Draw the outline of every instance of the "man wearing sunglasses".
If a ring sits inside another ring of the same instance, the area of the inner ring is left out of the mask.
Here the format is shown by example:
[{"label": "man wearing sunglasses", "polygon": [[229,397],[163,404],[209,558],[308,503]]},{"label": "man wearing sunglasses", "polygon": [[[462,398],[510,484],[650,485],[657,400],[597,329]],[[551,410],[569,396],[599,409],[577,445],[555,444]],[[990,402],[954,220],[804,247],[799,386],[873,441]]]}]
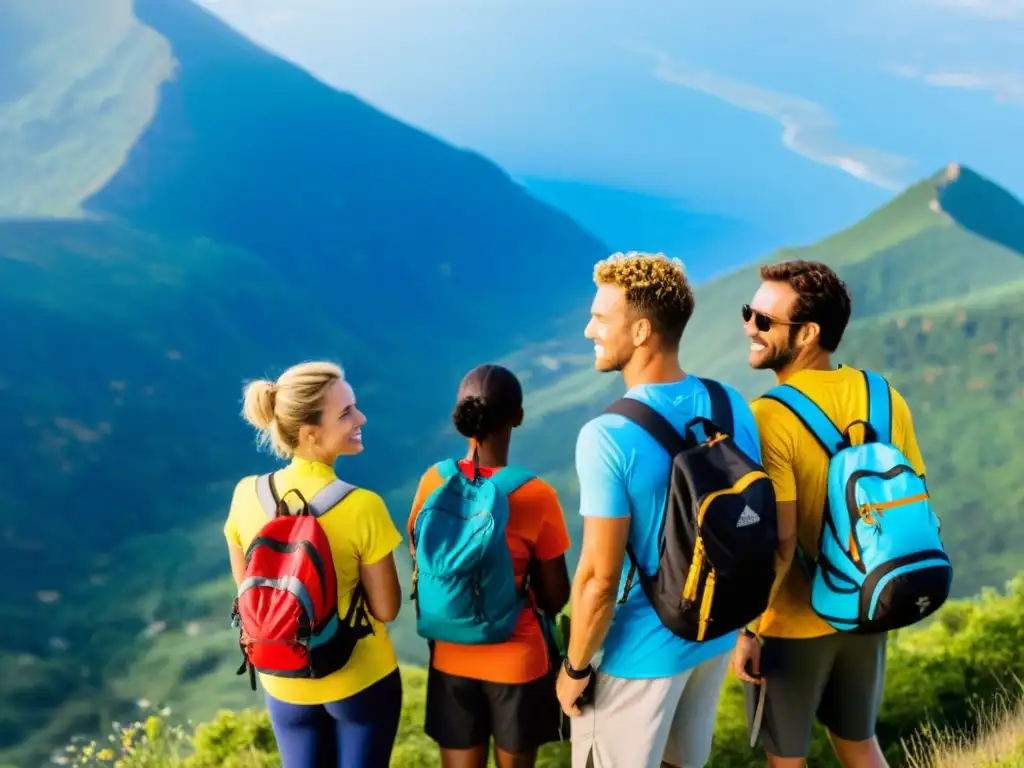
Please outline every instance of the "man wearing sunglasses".
[{"label": "man wearing sunglasses", "polygon": [[[738,639],[732,669],[745,684],[752,743],[759,738],[773,768],[802,767],[809,747],[815,716],[828,730],[837,756],[846,768],[874,768],[887,765],[874,732],[884,681],[886,634],[861,635],[837,631],[811,610],[809,577],[796,561],[798,543],[802,552],[816,553],[827,494],[828,456],[797,416],[778,401],[762,397],[752,404],[761,439],[762,462],[775,487],[780,542],[776,578],[768,608]],[[868,396],[862,371],[833,364],[832,357],[840,343],[851,315],[851,298],[843,281],[825,264],[796,260],[761,267],[762,284],[749,304],[742,307],[743,325],[750,344],[749,363],[753,369],[774,371],[778,383],[791,385],[812,400],[840,429],[866,417]],[[892,440],[922,477],[925,470],[906,401],[892,389]]]}]

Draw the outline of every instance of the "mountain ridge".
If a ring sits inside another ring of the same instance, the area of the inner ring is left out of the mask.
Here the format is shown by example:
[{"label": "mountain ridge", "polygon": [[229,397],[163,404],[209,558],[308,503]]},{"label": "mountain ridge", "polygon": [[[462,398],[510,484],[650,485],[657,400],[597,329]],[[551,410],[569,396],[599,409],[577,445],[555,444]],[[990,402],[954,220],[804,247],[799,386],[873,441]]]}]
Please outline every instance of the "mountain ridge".
[{"label": "mountain ridge", "polygon": [[[578,428],[622,387],[620,377],[596,374],[583,337],[592,263],[607,254],[599,240],[532,198],[492,164],[436,140],[425,159],[397,127],[380,136],[378,119],[351,127],[374,108],[307,78],[298,93],[285,87],[297,77],[287,65],[183,1],[141,0],[136,7],[175,52],[176,73],[125,164],[85,206],[93,221],[0,221],[0,310],[17,315],[20,326],[1,326],[0,416],[10,450],[0,482],[10,514],[0,524],[4,561],[24,578],[0,603],[0,664],[16,672],[0,694],[0,757],[44,754],[57,739],[133,710],[135,698],[151,694],[197,707],[249,693],[231,673],[237,662],[226,617],[231,595],[220,526],[233,480],[274,464],[253,451],[252,434],[238,416],[241,383],[307,357],[340,358],[369,417],[366,454],[343,465],[345,478],[381,491],[398,522],[406,516],[412,483],[427,463],[462,446],[445,417],[461,374],[475,363],[502,358],[520,372],[527,390],[527,420],[512,449],[557,488],[579,547],[573,448]],[[958,590],[1000,581],[1024,548],[1012,520],[1024,501],[1013,481],[1015,424],[1020,422],[1024,321],[1014,287],[1024,281],[1024,261],[1009,247],[1020,210],[987,218],[1001,187],[961,168],[940,193],[950,214],[930,208],[942,170],[836,237],[774,253],[767,260],[803,256],[833,263],[854,290],[856,313],[841,356],[884,371],[911,402],[958,569]],[[757,286],[756,263],[697,288],[697,309],[682,346],[683,367],[728,380],[750,397],[764,389],[764,376],[748,370],[738,311]],[[423,656],[406,608],[393,633],[403,658]],[[92,122],[76,135],[71,121],[68,147],[95,134]],[[36,509],[51,509],[54,525],[40,526]],[[125,100],[137,99],[138,82],[124,86]],[[396,165],[419,180],[405,186]]]},{"label": "mountain ridge", "polygon": [[[431,456],[427,440],[466,369],[557,334],[575,304],[583,308],[590,288],[545,280],[554,262],[587,271],[607,250],[566,215],[537,201],[494,164],[402,124],[303,74],[304,91],[274,91],[275,83],[295,81],[289,65],[233,35],[221,22],[189,4],[104,0],[81,29],[100,34],[102,45],[26,0],[0,6],[0,39],[10,34],[12,14],[25,12],[23,46],[0,51],[5,72],[42,67],[18,82],[36,99],[33,119],[62,127],[60,152],[29,154],[0,216],[26,201],[17,218],[0,221],[0,311],[19,320],[0,326],[0,415],[8,448],[0,483],[8,513],[0,522],[0,554],[20,579],[0,604],[0,662],[18,675],[0,690],[0,753],[39,756],[64,734],[91,730],[108,709],[131,707],[123,679],[146,663],[159,627],[208,622],[212,633],[221,593],[204,602],[205,587],[223,574],[223,541],[218,524],[235,480],[274,465],[254,450],[252,431],[239,418],[241,389],[246,379],[275,375],[301,359],[330,358],[342,363],[370,420],[364,432],[369,455],[346,462],[346,479],[372,488],[411,474]],[[162,84],[154,117],[132,138],[138,125],[126,120],[120,133],[104,133],[95,111],[120,119],[145,107],[154,72],[118,57],[117,36],[137,27],[123,15],[141,9],[148,30],[170,43],[175,76]],[[78,215],[60,179],[94,178],[96,157],[116,157],[130,143],[127,160]],[[96,60],[112,78],[96,91],[77,89],[76,66],[88,73]],[[0,135],[24,130],[19,115],[0,103]],[[47,101],[52,94],[88,104],[81,112],[62,112]],[[217,67],[196,72],[194,62],[204,49]],[[60,56],[83,47],[91,51],[87,64]],[[293,133],[248,118],[269,113]],[[36,509],[52,509],[57,524],[40,526]],[[361,166],[367,177],[343,173],[345,162]],[[200,675],[205,660],[198,658],[182,674]],[[31,205],[59,188],[51,207]],[[244,94],[264,99],[254,106],[238,100]],[[15,49],[34,59],[12,62]],[[100,107],[107,92],[122,99]],[[50,91],[32,91],[40,83],[56,83]],[[402,183],[403,169],[420,183]]]},{"label": "mountain ridge", "polygon": [[[831,260],[857,296],[876,296],[853,321],[838,359],[884,372],[911,404],[951,553],[957,564],[957,594],[1006,578],[1024,547],[1024,539],[1005,527],[1024,500],[1004,467],[994,464],[990,454],[1012,456],[1014,426],[1024,414],[1020,382],[1024,380],[1024,320],[1015,286],[1024,286],[1024,263],[1019,254],[952,223],[926,206],[928,227],[909,227],[894,216],[901,237],[879,235],[877,219],[859,231],[888,244],[867,258],[845,259],[825,242],[776,252],[768,260],[799,255]],[[106,565],[90,563],[84,575],[120,583],[109,604],[87,583],[64,597],[78,607],[52,628],[58,637],[75,637],[89,621],[90,610],[104,617],[105,635],[115,652],[110,656],[89,647],[40,654],[26,617],[0,657],[12,652],[35,659],[31,679],[67,680],[68,662],[102,659],[104,684],[74,685],[63,700],[54,700],[19,728],[36,733],[17,753],[38,749],[41,739],[88,728],[90,706],[127,708],[136,697],[152,695],[200,709],[216,699],[232,706],[244,706],[231,672],[230,631],[219,619],[231,592],[220,552],[217,506],[231,480],[230,474],[196,489],[197,522],[196,531],[137,536],[125,542]],[[527,422],[513,441],[513,457],[524,457],[556,488],[565,509],[576,551],[579,535],[572,447],[579,427],[622,387],[619,377],[594,373],[591,360],[568,336],[529,346],[505,359],[522,375],[527,392]],[[767,384],[747,368],[738,307],[757,288],[757,263],[697,289],[697,308],[681,354],[684,368],[725,379],[753,397]],[[407,609],[391,629],[403,660],[424,660]],[[404,519],[416,471],[382,489],[397,521]],[[927,196],[912,187],[913,195],[894,200],[890,210],[916,216]],[[434,458],[460,444],[455,435],[422,436]],[[241,248],[211,259],[195,254],[209,268],[222,259],[259,259]],[[956,524],[972,517],[993,521],[988,529]],[[582,339],[585,312],[579,313],[571,339]],[[397,553],[404,585],[409,580],[405,551]],[[36,602],[18,603],[19,616],[32,617]],[[238,416],[206,404],[226,424]],[[135,268],[153,269],[159,262],[135,259]],[[146,562],[146,583],[136,584],[140,562]],[[7,228],[0,226],[0,254],[13,252],[2,241]],[[119,235],[117,224],[88,224]],[[48,248],[52,272],[62,257]],[[160,238],[140,233],[145,243],[161,245]],[[131,316],[131,306],[118,304],[124,314],[121,323]],[[256,360],[266,349],[257,344],[250,353]],[[445,421],[440,413],[429,421],[439,428]],[[169,443],[189,445],[184,433]],[[384,413],[370,412],[379,429]],[[39,267],[38,259],[27,258],[20,264]],[[989,446],[987,454],[977,451],[980,441]],[[214,254],[224,247],[209,242]],[[174,515],[173,504],[161,514]]]}]

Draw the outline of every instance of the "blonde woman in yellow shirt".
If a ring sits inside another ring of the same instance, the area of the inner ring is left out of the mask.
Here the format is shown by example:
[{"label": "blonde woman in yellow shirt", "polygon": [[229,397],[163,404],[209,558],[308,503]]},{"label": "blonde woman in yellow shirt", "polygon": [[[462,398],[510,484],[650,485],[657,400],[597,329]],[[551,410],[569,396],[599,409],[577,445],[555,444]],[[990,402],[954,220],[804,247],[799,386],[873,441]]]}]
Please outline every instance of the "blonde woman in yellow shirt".
[{"label": "blonde woman in yellow shirt", "polygon": [[397,661],[385,624],[396,619],[402,596],[392,553],[402,540],[379,494],[341,482],[333,469],[337,458],[362,452],[362,428],[367,420],[357,407],[355,393],[337,364],[309,361],[289,368],[275,382],[260,380],[249,383],[244,392],[244,417],[258,430],[260,442],[290,463],[270,475],[245,477],[236,485],[225,529],[233,577],[240,590],[235,616],[241,627],[241,643],[248,665],[259,673],[284,768],[387,768],[400,717],[402,693]]}]

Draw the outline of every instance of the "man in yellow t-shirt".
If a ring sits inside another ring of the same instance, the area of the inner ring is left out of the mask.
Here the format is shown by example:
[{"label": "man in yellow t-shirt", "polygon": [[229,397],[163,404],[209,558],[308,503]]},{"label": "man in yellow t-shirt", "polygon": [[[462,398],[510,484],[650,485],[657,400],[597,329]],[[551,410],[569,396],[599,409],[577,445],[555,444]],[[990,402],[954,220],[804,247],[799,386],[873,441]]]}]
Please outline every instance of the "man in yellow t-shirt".
[{"label": "man in yellow t-shirt", "polygon": [[[871,768],[887,766],[874,732],[884,682],[886,634],[864,635],[840,633],[816,615],[810,605],[810,582],[802,567],[794,566],[797,545],[810,556],[816,556],[826,499],[829,457],[796,415],[779,401],[763,398],[752,403],[761,441],[763,464],[775,485],[780,539],[777,575],[768,608],[752,628],[740,634],[733,660],[734,673],[746,684],[748,718],[753,722],[763,680],[763,712],[759,738],[773,768],[803,766],[816,716],[828,730],[838,758],[846,768]],[[778,383],[790,385],[809,397],[841,430],[868,416],[867,389],[862,371],[832,364],[831,357],[838,347],[850,317],[851,299],[844,283],[824,264],[796,260],[761,267],[762,284],[749,305],[742,307],[745,330],[750,342],[750,366],[775,372]],[[926,473],[907,405],[899,393],[892,389],[892,440],[922,477]]]}]

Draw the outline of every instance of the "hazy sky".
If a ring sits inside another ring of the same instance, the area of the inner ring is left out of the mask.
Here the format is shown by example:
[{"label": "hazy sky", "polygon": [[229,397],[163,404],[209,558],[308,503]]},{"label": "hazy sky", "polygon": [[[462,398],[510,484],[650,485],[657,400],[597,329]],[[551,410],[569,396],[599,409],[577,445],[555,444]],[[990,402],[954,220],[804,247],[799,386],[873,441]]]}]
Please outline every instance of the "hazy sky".
[{"label": "hazy sky", "polygon": [[331,83],[451,142],[484,152],[517,176],[585,181],[679,199],[692,209],[771,219],[806,204],[815,216],[816,194],[843,209],[868,210],[898,189],[956,159],[1024,194],[1024,154],[1018,149],[1024,130],[1024,0],[858,0],[852,4],[811,0],[437,0],[201,0],[203,4],[253,38]]}]

